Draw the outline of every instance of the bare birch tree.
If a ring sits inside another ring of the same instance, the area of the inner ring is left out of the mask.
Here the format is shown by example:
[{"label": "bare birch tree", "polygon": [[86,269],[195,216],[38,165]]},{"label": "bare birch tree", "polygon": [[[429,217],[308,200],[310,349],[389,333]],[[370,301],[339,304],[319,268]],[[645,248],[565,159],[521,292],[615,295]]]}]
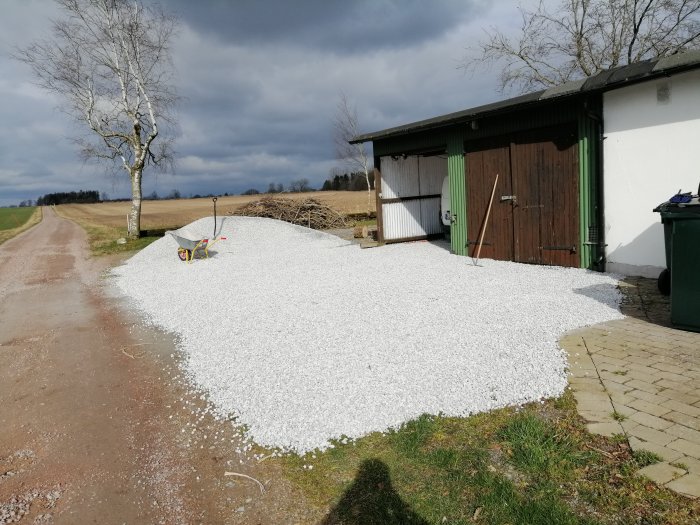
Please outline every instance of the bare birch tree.
[{"label": "bare birch tree", "polygon": [[337,158],[345,163],[348,169],[351,171],[364,173],[367,186],[368,208],[368,212],[371,208],[371,187],[369,175],[370,171],[374,169],[374,163],[368,152],[364,143],[356,144],[349,144],[351,139],[361,134],[359,126],[356,108],[350,106],[349,102],[345,94],[341,92],[334,121],[334,137]]},{"label": "bare birch tree", "polygon": [[479,43],[476,53],[466,59],[463,65],[469,70],[496,65],[501,67],[500,87],[502,91],[512,90],[522,92],[554,86],[575,79],[593,75],[603,70],[652,58],[671,55],[700,46],[700,0],[562,0],[553,9],[550,2],[541,1],[533,11],[520,7],[521,26],[517,36],[510,37],[496,28],[486,31],[486,38]]},{"label": "bare birch tree", "polygon": [[156,6],[143,6],[139,0],[56,0],[64,16],[53,22],[53,38],[35,42],[26,48],[17,51],[16,58],[30,66],[41,87],[62,99],[62,109],[86,127],[87,135],[76,139],[85,158],[109,161],[112,167],[125,170],[130,176],[132,200],[128,220],[128,236],[133,238],[139,237],[142,194],[142,175],[147,165],[164,170],[172,163],[172,138],[165,137],[164,128],[173,123],[171,113],[177,98],[173,84],[173,71],[169,46],[177,26],[177,20]]}]

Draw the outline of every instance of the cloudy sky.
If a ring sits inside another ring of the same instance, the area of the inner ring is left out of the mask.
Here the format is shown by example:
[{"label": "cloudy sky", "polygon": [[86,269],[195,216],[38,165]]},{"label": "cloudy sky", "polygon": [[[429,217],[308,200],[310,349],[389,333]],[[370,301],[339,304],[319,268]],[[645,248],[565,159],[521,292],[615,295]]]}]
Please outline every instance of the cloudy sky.
[{"label": "cloudy sky", "polygon": [[[502,99],[497,90],[497,70],[473,75],[458,67],[468,52],[483,35],[483,29],[494,25],[509,33],[519,25],[517,2],[485,0],[218,0],[166,0],[160,3],[180,18],[181,26],[173,48],[179,94],[183,97],[178,112],[179,131],[175,172],[167,174],[144,173],[144,195],[155,191],[162,196],[177,188],[182,194],[239,193],[250,188],[265,190],[271,182],[285,184],[304,177],[317,189],[337,165],[332,138],[332,123],[341,91],[356,108],[363,132],[374,131]],[[49,35],[50,19],[60,16],[51,0],[3,0],[0,22],[0,193],[0,207],[52,192],[94,188],[113,197],[128,196],[129,186],[125,172],[108,175],[100,165],[83,163],[72,140],[77,126],[60,109],[60,101],[34,87],[28,67],[9,58],[14,48]]]}]

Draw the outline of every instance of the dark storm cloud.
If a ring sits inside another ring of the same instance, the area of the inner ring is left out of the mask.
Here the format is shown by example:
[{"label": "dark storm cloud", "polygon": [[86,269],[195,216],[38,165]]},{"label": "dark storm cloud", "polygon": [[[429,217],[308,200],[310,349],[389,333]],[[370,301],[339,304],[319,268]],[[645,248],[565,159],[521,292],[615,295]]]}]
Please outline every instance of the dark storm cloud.
[{"label": "dark storm cloud", "polygon": [[461,0],[430,1],[418,0],[314,0],[263,2],[256,0],[239,0],[235,2],[224,0],[206,0],[202,2],[192,2],[188,0],[170,0],[166,4],[196,30],[235,44],[272,46],[286,43],[340,53],[344,55],[372,50],[413,46],[439,36],[470,17],[482,14],[486,4]]},{"label": "dark storm cloud", "polygon": [[[165,195],[177,188],[182,194],[239,193],[249,188],[266,189],[270,183],[285,183],[304,177],[318,188],[338,162],[334,157],[332,123],[341,91],[357,109],[363,131],[372,131],[461,109],[497,99],[495,74],[470,77],[457,67],[468,45],[481,34],[481,28],[511,17],[513,7],[483,0],[363,0],[353,1],[161,0],[163,7],[180,15],[182,25],[172,48],[179,94],[176,172],[172,174],[145,173],[143,193]],[[0,29],[0,116],[5,125],[0,131],[0,206],[52,192],[94,188],[113,197],[128,195],[129,187],[125,173],[107,176],[103,165],[83,164],[71,139],[76,131],[75,123],[55,109],[61,103],[32,86],[27,68],[7,58],[13,47],[47,36],[50,18],[58,15],[50,0],[4,0]]]}]

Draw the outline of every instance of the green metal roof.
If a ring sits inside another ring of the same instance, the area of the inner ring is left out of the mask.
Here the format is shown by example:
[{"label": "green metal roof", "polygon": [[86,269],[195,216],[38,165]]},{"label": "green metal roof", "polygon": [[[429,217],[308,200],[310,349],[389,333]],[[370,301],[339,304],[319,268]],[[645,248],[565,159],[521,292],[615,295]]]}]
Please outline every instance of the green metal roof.
[{"label": "green metal roof", "polygon": [[356,136],[349,142],[353,144],[409,134],[416,132],[463,123],[490,115],[512,111],[546,103],[559,98],[576,96],[596,92],[604,92],[624,86],[679,72],[700,68],[700,51],[690,51],[670,56],[643,61],[607,70],[583,79],[570,81],[561,85],[497,102],[468,109],[383,130]]}]

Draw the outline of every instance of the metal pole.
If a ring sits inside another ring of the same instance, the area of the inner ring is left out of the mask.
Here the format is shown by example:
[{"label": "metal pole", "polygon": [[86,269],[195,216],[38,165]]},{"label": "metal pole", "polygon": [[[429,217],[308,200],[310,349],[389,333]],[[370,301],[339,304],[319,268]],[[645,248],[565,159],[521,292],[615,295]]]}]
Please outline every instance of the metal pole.
[{"label": "metal pole", "polygon": [[213,197],[212,200],[213,200],[214,210],[214,232],[213,237],[216,238],[216,225],[217,227],[216,219],[217,221],[216,207],[217,197]]}]

